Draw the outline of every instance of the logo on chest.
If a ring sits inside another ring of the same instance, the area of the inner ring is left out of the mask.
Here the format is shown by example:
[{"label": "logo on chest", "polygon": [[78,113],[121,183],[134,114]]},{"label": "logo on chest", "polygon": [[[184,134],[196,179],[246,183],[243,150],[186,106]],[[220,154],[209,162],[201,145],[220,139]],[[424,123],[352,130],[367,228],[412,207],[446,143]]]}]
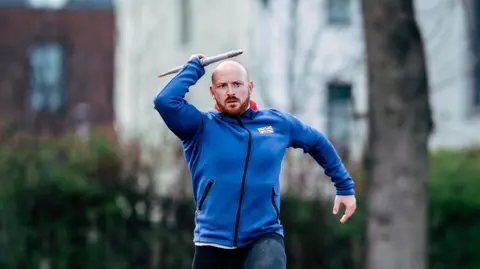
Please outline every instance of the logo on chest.
[{"label": "logo on chest", "polygon": [[274,133],[274,131],[272,127],[273,126],[265,126],[267,127],[262,127],[257,129],[261,135],[262,134]]}]

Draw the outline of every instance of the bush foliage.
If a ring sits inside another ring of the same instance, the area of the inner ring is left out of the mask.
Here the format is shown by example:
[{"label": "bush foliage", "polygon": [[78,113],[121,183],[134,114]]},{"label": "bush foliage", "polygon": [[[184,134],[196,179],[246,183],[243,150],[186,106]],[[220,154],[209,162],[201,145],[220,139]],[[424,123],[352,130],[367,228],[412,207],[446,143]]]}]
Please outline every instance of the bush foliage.
[{"label": "bush foliage", "polygon": [[[147,187],[138,185],[138,178],[149,171],[137,165],[126,163],[123,155],[113,143],[97,138],[84,142],[71,137],[53,140],[27,137],[15,137],[1,142],[0,159],[0,268],[12,269],[49,268],[55,269],[86,268],[106,269],[167,268],[175,269],[190,268],[193,254],[192,242],[194,207],[191,197],[176,199],[155,196],[151,181]],[[431,269],[456,268],[480,268],[480,256],[476,254],[480,248],[480,151],[463,152],[439,152],[432,156],[429,203],[429,261]],[[281,218],[286,230],[286,241],[289,269],[312,268],[362,268],[365,237],[365,214],[362,193],[358,193],[359,209],[347,225],[340,225],[337,217],[332,217],[332,203],[308,200],[291,195],[282,195]]]}]

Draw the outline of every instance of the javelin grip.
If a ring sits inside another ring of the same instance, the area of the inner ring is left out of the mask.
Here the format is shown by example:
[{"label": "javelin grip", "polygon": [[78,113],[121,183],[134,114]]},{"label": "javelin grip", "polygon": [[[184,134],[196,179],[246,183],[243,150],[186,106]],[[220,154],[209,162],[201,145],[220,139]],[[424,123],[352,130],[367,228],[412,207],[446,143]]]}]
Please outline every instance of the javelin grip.
[{"label": "javelin grip", "polygon": [[[236,57],[237,56],[243,53],[243,51],[241,50],[234,50],[236,51],[231,51],[202,59],[201,60],[201,65],[205,67],[213,63],[230,58]],[[167,72],[158,75],[158,77],[162,77],[179,72],[184,66],[184,65],[177,67],[167,71]]]}]

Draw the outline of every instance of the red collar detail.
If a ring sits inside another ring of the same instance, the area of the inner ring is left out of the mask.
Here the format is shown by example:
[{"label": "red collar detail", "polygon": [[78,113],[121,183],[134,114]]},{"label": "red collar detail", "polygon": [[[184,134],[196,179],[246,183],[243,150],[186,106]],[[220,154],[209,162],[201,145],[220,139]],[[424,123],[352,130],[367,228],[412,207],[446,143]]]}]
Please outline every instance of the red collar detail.
[{"label": "red collar detail", "polygon": [[[258,110],[258,107],[255,101],[251,100],[250,101],[250,108],[254,110]],[[220,109],[216,103],[214,106],[214,108],[218,111],[220,111]]]}]

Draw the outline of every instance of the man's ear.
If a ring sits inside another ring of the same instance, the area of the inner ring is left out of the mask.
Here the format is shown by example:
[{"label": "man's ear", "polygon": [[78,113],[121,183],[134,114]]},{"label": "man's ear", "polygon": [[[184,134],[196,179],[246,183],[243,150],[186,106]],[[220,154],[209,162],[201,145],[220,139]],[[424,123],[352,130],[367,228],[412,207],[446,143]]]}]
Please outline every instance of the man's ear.
[{"label": "man's ear", "polygon": [[214,91],[213,86],[210,86],[210,92],[213,100],[215,100]]},{"label": "man's ear", "polygon": [[253,90],[254,86],[254,85],[253,81],[250,81],[248,85],[249,89],[249,93],[251,94]]}]

